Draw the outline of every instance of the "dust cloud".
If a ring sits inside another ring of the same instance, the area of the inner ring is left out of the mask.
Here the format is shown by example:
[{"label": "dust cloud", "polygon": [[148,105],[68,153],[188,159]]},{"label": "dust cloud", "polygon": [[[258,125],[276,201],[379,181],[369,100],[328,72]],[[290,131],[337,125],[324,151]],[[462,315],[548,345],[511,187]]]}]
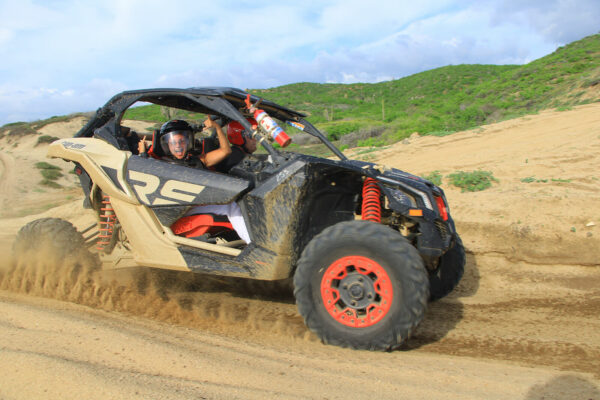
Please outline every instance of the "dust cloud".
[{"label": "dust cloud", "polygon": [[231,324],[242,325],[245,330],[257,333],[268,332],[303,337],[310,335],[296,310],[290,281],[270,282],[257,282],[240,278],[218,277],[194,273],[170,271],[150,268],[138,268],[122,270],[102,270],[95,256],[91,254],[59,260],[54,257],[50,251],[42,251],[17,259],[12,257],[0,267],[0,290],[71,302],[107,311],[114,311],[194,328],[209,328],[213,331],[223,331]]}]

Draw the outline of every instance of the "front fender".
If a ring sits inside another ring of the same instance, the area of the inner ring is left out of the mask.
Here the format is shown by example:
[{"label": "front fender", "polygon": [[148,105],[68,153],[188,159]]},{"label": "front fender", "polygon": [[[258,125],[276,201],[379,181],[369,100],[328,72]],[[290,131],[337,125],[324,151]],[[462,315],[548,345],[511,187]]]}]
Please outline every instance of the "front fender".
[{"label": "front fender", "polygon": [[71,161],[79,163],[83,169],[87,172],[93,182],[99,186],[103,192],[111,196],[130,203],[135,204],[139,203],[128,184],[125,177],[125,167],[132,152],[120,150],[102,140],[93,138],[70,138],[55,141],[48,147],[47,157],[52,158],[61,158],[67,161]]}]

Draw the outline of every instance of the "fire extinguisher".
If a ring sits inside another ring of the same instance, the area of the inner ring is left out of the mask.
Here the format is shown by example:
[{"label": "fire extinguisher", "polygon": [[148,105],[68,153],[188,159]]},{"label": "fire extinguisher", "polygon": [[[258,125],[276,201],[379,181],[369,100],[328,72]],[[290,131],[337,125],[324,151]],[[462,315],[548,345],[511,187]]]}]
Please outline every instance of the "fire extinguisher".
[{"label": "fire extinguisher", "polygon": [[246,100],[246,104],[249,111],[253,113],[253,117],[258,123],[281,147],[285,147],[290,144],[292,140],[274,120],[262,109],[258,109],[250,103],[250,94],[248,94]]}]

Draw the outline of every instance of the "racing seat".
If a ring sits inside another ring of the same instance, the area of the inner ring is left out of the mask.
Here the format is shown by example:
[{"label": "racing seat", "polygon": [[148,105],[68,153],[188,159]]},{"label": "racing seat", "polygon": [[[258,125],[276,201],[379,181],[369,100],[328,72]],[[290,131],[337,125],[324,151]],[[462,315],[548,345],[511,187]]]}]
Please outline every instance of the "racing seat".
[{"label": "racing seat", "polygon": [[175,235],[183,236],[189,238],[197,238],[202,237],[208,239],[218,235],[221,236],[226,236],[230,240],[239,239],[226,215],[208,214],[197,214],[195,215],[186,216],[181,218],[171,225],[171,229]]},{"label": "racing seat", "polygon": [[120,125],[119,127],[121,136],[124,138],[127,144],[127,150],[131,151],[135,155],[139,155],[138,145],[141,140],[137,133],[130,128],[126,126]]},{"label": "racing seat", "polygon": [[159,130],[154,130],[153,133],[152,138],[152,142],[151,146],[147,149],[147,153],[152,157],[156,159],[160,159],[165,156],[165,155],[159,142]]}]

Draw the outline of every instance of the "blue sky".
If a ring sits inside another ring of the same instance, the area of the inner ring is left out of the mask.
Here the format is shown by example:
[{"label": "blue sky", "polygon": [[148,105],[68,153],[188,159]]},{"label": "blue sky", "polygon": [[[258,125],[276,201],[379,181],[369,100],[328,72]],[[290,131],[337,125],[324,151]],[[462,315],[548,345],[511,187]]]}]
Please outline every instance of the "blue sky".
[{"label": "blue sky", "polygon": [[399,78],[444,65],[472,63],[493,64],[523,64],[553,52],[557,47],[600,32],[600,0],[382,0],[288,1],[120,0],[89,1],[81,0],[0,0],[0,125],[17,121],[29,121],[75,112],[95,110],[119,91],[155,87],[229,86],[244,88],[267,88],[295,82],[376,82]]}]

